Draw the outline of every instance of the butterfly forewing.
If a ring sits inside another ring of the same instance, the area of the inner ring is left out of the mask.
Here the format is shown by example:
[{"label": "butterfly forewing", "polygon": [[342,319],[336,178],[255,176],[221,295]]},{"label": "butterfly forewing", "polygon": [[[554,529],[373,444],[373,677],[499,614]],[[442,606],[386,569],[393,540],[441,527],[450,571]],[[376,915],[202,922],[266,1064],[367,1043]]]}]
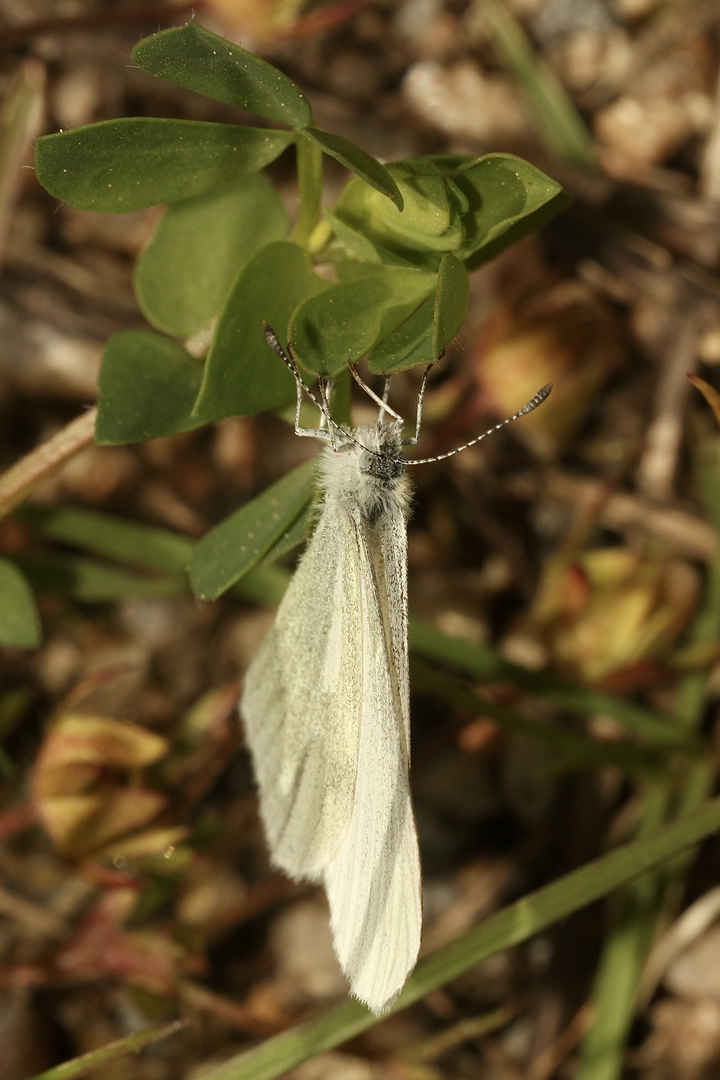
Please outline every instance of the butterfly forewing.
[{"label": "butterfly forewing", "polygon": [[402,988],[418,957],[422,920],[420,860],[409,785],[408,764],[409,745],[407,675],[407,636],[401,632],[406,619],[403,601],[406,590],[405,520],[400,516],[386,520],[379,528],[368,526],[356,511],[352,516],[361,576],[362,661],[363,679],[358,768],[354,800],[349,824],[325,873],[335,947],[340,963],[350,980],[352,992],[376,1013],[382,1012]]},{"label": "butterfly forewing", "polygon": [[261,813],[274,863],[293,877],[318,880],[349,820],[355,789],[361,709],[361,664],[357,649],[359,626],[359,570],[353,560],[350,545],[343,541],[333,507],[326,504],[314,534],[281,603],[275,621],[247,673],[241,708],[259,787]]}]

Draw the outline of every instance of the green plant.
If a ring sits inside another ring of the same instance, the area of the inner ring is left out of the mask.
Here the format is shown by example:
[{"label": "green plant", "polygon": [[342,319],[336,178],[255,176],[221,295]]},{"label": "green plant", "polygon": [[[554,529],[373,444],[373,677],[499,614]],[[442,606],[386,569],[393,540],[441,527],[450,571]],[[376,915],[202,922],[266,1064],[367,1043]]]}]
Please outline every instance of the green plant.
[{"label": "green plant", "polygon": [[[313,127],[310,106],[292,82],[268,64],[192,24],[142,41],[132,57],[146,71],[286,127],[255,127],[149,119],[116,120],[38,140],[37,175],[53,194],[80,208],[118,212],[169,203],[154,238],[139,260],[135,280],[139,303],[154,331],[123,332],[109,340],[103,361],[96,435],[101,444],[125,443],[193,429],[218,418],[284,407],[295,396],[292,380],[264,343],[263,318],[292,343],[308,373],[342,375],[345,363],[367,353],[372,371],[389,372],[432,361],[457,332],[465,316],[468,272],[559,211],[565,200],[556,182],[511,155],[491,154],[479,159],[444,156],[381,165],[349,141]],[[656,896],[676,885],[691,848],[718,827],[720,807],[706,798],[708,785],[698,726],[705,695],[705,674],[692,672],[683,685],[676,719],[619,697],[514,667],[488,647],[474,646],[416,622],[411,626],[415,685],[492,717],[511,731],[550,743],[561,767],[606,763],[643,779],[648,795],[633,842],[508,907],[422,963],[397,1005],[399,1009],[479,962],[624,884],[621,911],[601,971],[596,998],[599,1019],[585,1052],[585,1077],[618,1074],[649,925],[663,906]],[[0,564],[0,640],[26,646],[37,641],[38,624],[27,585],[62,580],[71,597],[90,602],[119,599],[131,592],[167,595],[187,589],[186,565],[198,596],[216,597],[231,587],[245,596],[277,601],[287,581],[286,572],[268,563],[304,534],[302,514],[312,489],[312,470],[305,465],[212,530],[198,546],[184,537],[78,509],[24,512],[39,534],[90,555],[30,554]],[[273,1077],[375,1023],[358,1004],[350,1002],[214,1070],[213,1077]],[[576,716],[609,715],[640,744],[607,741],[526,718],[521,711],[478,698],[437,670],[446,667],[477,681],[503,680]],[[543,72],[527,71],[525,81],[550,118],[549,135],[564,127],[565,157],[585,162],[588,148]],[[293,144],[297,155],[299,209],[292,231],[281,202],[262,169]],[[321,207],[322,154],[335,157],[355,175],[332,210]],[[720,614],[717,562],[692,641],[715,641]],[[30,459],[16,475],[0,479],[0,515],[24,498],[35,477]],[[493,3],[495,33],[518,70],[528,59]],[[689,779],[674,805],[661,786],[681,773]],[[51,1071],[53,1077],[80,1075],[90,1064],[86,1058]],[[104,567],[97,557],[128,563],[143,573]],[[89,439],[87,422],[71,444],[77,448]],[[709,506],[718,489],[714,474],[706,486]],[[320,263],[333,270],[335,279],[315,273]],[[115,1050],[136,1048],[135,1036]]]},{"label": "green plant", "polygon": [[[527,162],[506,153],[473,158],[449,155],[400,161],[384,166],[346,139],[313,126],[311,106],[293,82],[271,65],[192,22],[144,39],[133,51],[133,60],[151,74],[288,127],[261,127],[151,118],[122,118],[40,138],[35,152],[38,179],[52,194],[81,209],[121,213],[163,202],[169,204],[152,239],[138,259],[134,282],[138,301],[152,329],[114,334],[105,347],[100,378],[96,441],[106,444],[128,443],[187,431],[224,417],[281,408],[294,399],[294,380],[268,349],[261,326],[264,319],[292,346],[308,375],[341,375],[348,364],[367,354],[371,371],[387,373],[434,361],[462,326],[467,307],[468,272],[556,214],[566,201],[559,185]],[[216,528],[197,548],[192,561],[192,584],[199,596],[215,598],[269,554],[301,515],[311,491],[311,476],[305,467]],[[296,147],[299,213],[292,233],[281,198],[262,170],[291,145]],[[354,174],[332,210],[321,206],[323,154],[337,159]],[[250,521],[264,524],[251,545],[243,543]],[[315,273],[318,263],[331,266],[334,282]]]}]

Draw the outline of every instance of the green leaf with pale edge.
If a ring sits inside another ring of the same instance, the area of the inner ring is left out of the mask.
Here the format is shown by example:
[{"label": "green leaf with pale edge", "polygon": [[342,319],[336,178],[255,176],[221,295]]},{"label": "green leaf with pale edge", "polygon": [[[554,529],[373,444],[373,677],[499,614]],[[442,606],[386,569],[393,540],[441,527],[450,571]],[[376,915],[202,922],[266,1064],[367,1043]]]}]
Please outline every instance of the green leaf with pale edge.
[{"label": "green leaf with pale edge", "polygon": [[408,316],[394,331],[368,354],[368,367],[375,374],[395,372],[407,369],[417,365],[434,363],[439,355],[433,352],[433,346],[435,323],[435,297],[431,295]]},{"label": "green leaf with pale edge", "polygon": [[190,579],[193,590],[200,599],[213,600],[219,597],[246,573],[259,563],[302,513],[311,496],[317,466],[314,460],[298,467],[210,531],[195,547],[190,568]]},{"label": "green leaf with pale edge", "polygon": [[[548,927],[661,864],[720,829],[720,799],[715,799],[649,836],[621,847],[523,898],[494,914],[421,961],[390,1011],[397,1012],[461,975],[487,958],[530,939]],[[256,1048],[244,1052],[208,1071],[202,1080],[276,1080],[303,1062],[343,1043],[380,1022],[365,1007],[354,1001],[349,1001],[267,1040]]]},{"label": "green leaf with pale edge", "polygon": [[35,167],[38,180],[52,195],[79,209],[123,213],[196,195],[255,173],[277,158],[296,136],[289,132],[196,121],[150,118],[121,118],[41,137],[36,142]]},{"label": "green leaf with pale edge", "polygon": [[305,369],[320,374],[335,375],[349,362],[354,362],[395,329],[417,308],[434,288],[437,280],[436,274],[403,267],[379,267],[365,276],[332,286],[299,305],[292,318],[289,333],[296,356]]},{"label": "green leaf with pale edge", "polygon": [[387,169],[373,157],[344,137],[311,127],[303,130],[302,135],[316,142],[326,153],[334,158],[366,183],[393,201],[399,210],[403,210],[403,199],[396,182]]},{"label": "green leaf with pale edge", "polygon": [[451,254],[446,254],[441,261],[438,273],[438,283],[435,297],[434,314],[435,332],[436,336],[434,344],[438,354],[451,342],[462,326],[467,312],[470,282],[466,268],[460,260]]},{"label": "green leaf with pale edge", "polygon": [[464,259],[468,270],[484,264],[528,233],[546,223],[568,204],[568,200],[560,184],[529,163],[514,155],[497,153],[487,155],[466,163],[452,173],[453,180],[468,200],[469,208],[463,219],[465,230],[465,242],[454,254]]},{"label": "green leaf with pale edge", "polygon": [[256,174],[219,189],[173,203],[167,208],[150,242],[138,257],[134,278],[134,288],[144,315],[157,329],[178,337],[188,337],[206,326],[223,306],[236,274],[265,244],[286,238],[289,225],[287,213],[275,189],[264,174]]},{"label": "green leaf with pale edge", "polygon": [[287,329],[292,313],[300,302],[328,286],[313,271],[306,253],[294,243],[278,242],[266,246],[246,266],[236,278],[218,322],[205,368],[204,382],[194,412],[196,420],[205,422],[233,415],[251,415],[264,410],[280,408],[295,399],[295,380],[268,345],[262,327],[263,319],[271,325],[283,344],[287,339]]},{"label": "green leaf with pale edge", "polygon": [[253,112],[257,115],[295,127],[305,127],[313,120],[310,103],[290,79],[270,64],[235,44],[220,37],[192,21],[184,26],[161,31],[139,42],[132,51],[132,59],[140,67],[151,74],[172,83],[195,91],[209,98]]},{"label": "green leaf with pale edge", "polygon": [[460,329],[465,319],[469,294],[469,278],[464,266],[453,254],[446,254],[441,261],[438,273],[438,282],[434,297],[430,296],[390,335],[371,351],[368,360],[370,370],[376,373],[386,373],[404,370],[419,364],[431,364],[437,361],[442,350],[454,337]]},{"label": "green leaf with pale edge", "polygon": [[41,643],[41,625],[31,588],[23,574],[13,563],[0,558],[0,646],[10,646],[20,648],[33,648]]},{"label": "green leaf with pale edge", "polygon": [[96,426],[96,442],[108,445],[131,443],[195,429],[206,421],[191,415],[201,383],[203,367],[174,341],[154,332],[142,330],[127,330],[113,335],[108,341],[103,354],[99,380],[98,415]]}]

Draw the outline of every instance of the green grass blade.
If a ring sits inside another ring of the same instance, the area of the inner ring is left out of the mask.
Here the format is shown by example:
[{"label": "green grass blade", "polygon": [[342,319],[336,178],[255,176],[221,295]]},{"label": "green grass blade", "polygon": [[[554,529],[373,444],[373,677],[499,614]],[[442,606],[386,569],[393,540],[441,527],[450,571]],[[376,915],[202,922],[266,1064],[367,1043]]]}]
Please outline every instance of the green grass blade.
[{"label": "green grass blade", "polygon": [[179,533],[159,527],[130,521],[101,512],[69,507],[45,508],[27,505],[19,515],[46,537],[91,553],[149,569],[176,572],[187,570],[194,546],[193,541]]},{"label": "green grass blade", "polygon": [[551,69],[536,53],[521,27],[507,7],[496,0],[481,0],[480,8],[488,23],[494,44],[503,62],[525,92],[529,106],[534,114],[540,135],[549,150],[561,157],[580,166],[589,167],[593,165],[593,143],[591,135],[571,99]]},{"label": "green grass blade", "polygon": [[[720,828],[720,799],[713,799],[695,811],[645,838],[626,845],[516,902],[462,935],[421,962],[391,1010],[398,1011],[465,972],[488,957],[527,940],[552,924],[656,867]],[[306,1060],[335,1047],[374,1025],[378,1020],[360,1004],[350,1001],[279,1035],[207,1072],[203,1080],[274,1080]]]},{"label": "green grass blade", "polygon": [[662,744],[686,749],[697,748],[695,740],[668,720],[648,709],[619,697],[593,688],[573,685],[564,682],[545,672],[533,672],[504,660],[495,650],[444,634],[430,624],[411,619],[409,626],[411,648],[418,656],[480,681],[505,680],[529,692],[540,696],[547,702],[583,716],[610,715],[628,730]]},{"label": "green grass blade", "polygon": [[551,767],[563,770],[598,767],[606,765],[614,766],[627,773],[648,773],[654,776],[666,768],[667,749],[663,746],[645,747],[619,742],[599,742],[586,735],[555,723],[527,718],[518,711],[485,698],[458,682],[456,677],[449,676],[416,659],[413,654],[411,658],[411,684],[413,691],[425,691],[477,715],[492,717],[505,731],[545,744],[557,756]]},{"label": "green grass blade", "polygon": [[[617,909],[601,956],[592,1000],[595,1019],[582,1044],[576,1080],[616,1080],[622,1074],[627,1040],[636,1006],[642,974],[649,951],[657,935],[675,916],[680,902],[691,853],[683,852],[657,872],[630,884],[621,892]],[[695,762],[684,762],[684,774],[670,773],[646,793],[639,824],[639,833],[647,833],[675,814],[689,813],[704,800],[712,787],[717,765],[709,754]],[[700,729],[705,711],[708,676],[706,672],[693,672],[683,678],[677,688],[675,714],[678,730],[693,736]],[[709,565],[704,601],[688,637],[690,648],[715,641],[720,633],[720,558],[716,557]],[[720,477],[716,466],[700,480],[711,510]]]},{"label": "green grass blade", "polygon": [[115,1041],[104,1047],[91,1051],[63,1064],[36,1075],[28,1080],[73,1080],[91,1073],[103,1065],[124,1055],[137,1052],[144,1047],[175,1034],[187,1026],[187,1020],[177,1020],[167,1024],[160,1025]]}]

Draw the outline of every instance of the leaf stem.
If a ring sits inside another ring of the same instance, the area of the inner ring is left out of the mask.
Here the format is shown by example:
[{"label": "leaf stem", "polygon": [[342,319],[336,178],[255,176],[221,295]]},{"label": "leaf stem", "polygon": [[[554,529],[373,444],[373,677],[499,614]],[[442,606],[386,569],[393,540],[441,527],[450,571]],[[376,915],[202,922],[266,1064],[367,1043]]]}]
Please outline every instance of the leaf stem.
[{"label": "leaf stem", "polygon": [[53,475],[70,459],[91,443],[94,437],[97,408],[93,407],[58,432],[24,457],[0,477],[0,518],[4,517],[26,498],[37,484]]},{"label": "leaf stem", "polygon": [[291,238],[293,242],[303,248],[308,250],[311,235],[320,215],[322,200],[322,150],[315,142],[298,132],[296,144],[298,187],[298,214]]}]

